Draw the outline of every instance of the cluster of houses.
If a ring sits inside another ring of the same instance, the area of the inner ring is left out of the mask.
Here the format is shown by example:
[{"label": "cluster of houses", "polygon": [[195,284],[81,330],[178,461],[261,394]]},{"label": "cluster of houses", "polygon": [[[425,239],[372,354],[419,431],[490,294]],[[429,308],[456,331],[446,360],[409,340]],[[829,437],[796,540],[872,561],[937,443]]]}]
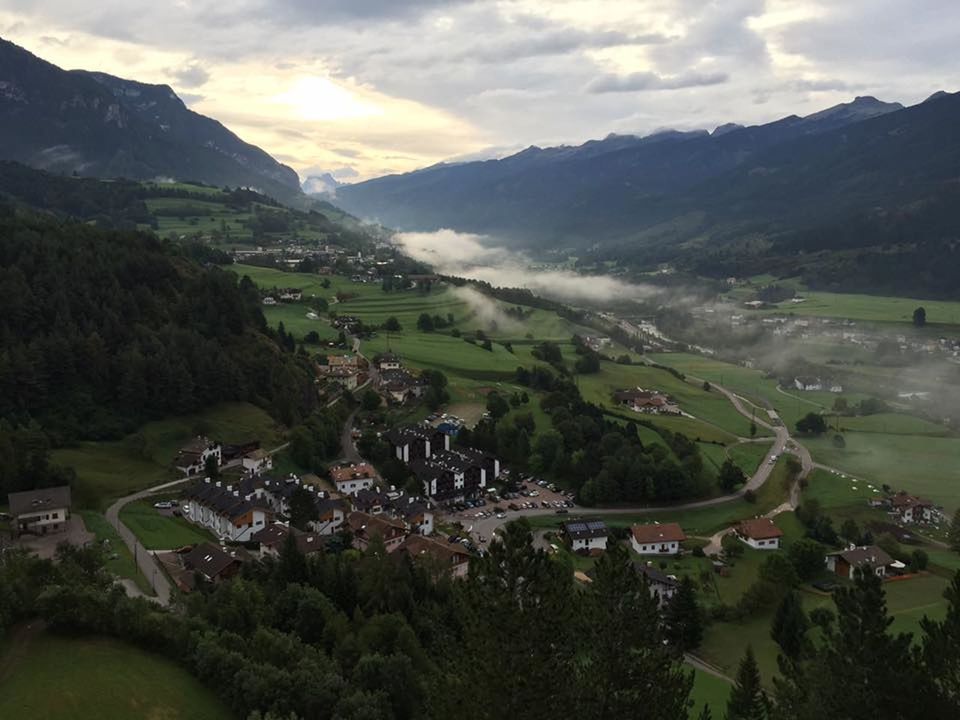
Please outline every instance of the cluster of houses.
[{"label": "cluster of houses", "polygon": [[326,275],[333,274],[333,265],[340,261],[345,261],[355,267],[360,267],[364,263],[362,254],[358,251],[352,254],[343,247],[327,244],[318,246],[301,244],[297,241],[292,241],[278,247],[263,247],[238,249],[233,252],[233,257],[236,262],[241,263],[251,261],[262,264],[268,258],[272,258],[278,265],[290,269],[294,269],[304,260],[313,260],[318,266],[316,273]]},{"label": "cluster of houses", "polygon": [[895,519],[904,524],[939,523],[943,518],[942,508],[938,506],[932,501],[901,491],[889,497],[872,499],[868,503],[873,507],[887,510]]},{"label": "cluster of houses", "polygon": [[263,305],[270,306],[280,303],[289,303],[300,302],[302,298],[302,290],[297,288],[282,288],[273,293],[265,295],[262,301]]},{"label": "cluster of houses", "polygon": [[636,412],[641,413],[665,415],[681,415],[681,409],[669,395],[653,390],[647,390],[638,387],[631,389],[618,390],[613,393],[614,401]]},{"label": "cluster of houses", "polygon": [[413,374],[404,368],[399,357],[390,351],[377,356],[374,361],[377,365],[378,375],[378,388],[382,395],[390,402],[402,404],[408,401],[419,399],[426,390],[426,385],[420,377]]},{"label": "cluster of houses", "polygon": [[819,391],[828,391],[832,393],[843,393],[843,386],[838,382],[830,380],[825,381],[818,377],[806,376],[796,376],[793,383],[795,388],[800,391],[814,392]]},{"label": "cluster of houses", "polygon": [[[463,545],[432,537],[434,529],[433,505],[430,501],[395,490],[383,491],[378,486],[380,479],[369,463],[353,463],[331,467],[330,476],[337,492],[322,489],[323,482],[317,475],[289,476],[279,479],[248,472],[235,481],[205,478],[191,485],[184,494],[184,518],[214,533],[221,543],[256,545],[259,557],[277,556],[290,536],[304,555],[319,551],[346,532],[354,548],[365,550],[376,539],[382,542],[387,552],[405,552],[416,558],[430,557],[438,568],[456,577],[466,574],[470,555]],[[204,543],[181,556],[182,567],[215,582],[231,577],[250,552]],[[291,526],[286,520],[290,516],[294,494],[305,491],[316,508],[315,517],[303,532]]]},{"label": "cluster of houses", "polygon": [[336,384],[348,390],[353,390],[361,386],[367,381],[368,363],[366,359],[361,356],[353,354],[343,354],[341,355],[324,355],[318,356],[316,367],[318,375],[329,382]]},{"label": "cluster of houses", "polygon": [[405,463],[422,487],[426,497],[440,501],[460,501],[478,497],[500,477],[501,471],[500,461],[495,456],[470,448],[451,448],[450,435],[430,425],[422,424],[395,428],[387,434],[393,457]]},{"label": "cluster of houses", "polygon": [[210,439],[204,436],[197,436],[182,447],[173,461],[173,466],[187,477],[204,473],[212,457],[217,468],[232,464],[240,464],[244,470],[259,473],[272,468],[272,460],[270,454],[261,449],[259,440],[255,440],[240,444],[224,444],[219,441]]}]

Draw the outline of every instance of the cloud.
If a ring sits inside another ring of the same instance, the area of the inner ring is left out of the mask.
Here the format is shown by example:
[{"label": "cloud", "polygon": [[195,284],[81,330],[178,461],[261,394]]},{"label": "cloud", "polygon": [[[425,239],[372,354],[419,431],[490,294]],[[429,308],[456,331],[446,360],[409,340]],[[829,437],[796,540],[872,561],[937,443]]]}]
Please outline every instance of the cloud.
[{"label": "cloud", "polygon": [[168,72],[176,79],[176,83],[179,87],[196,88],[204,85],[210,80],[210,75],[208,71],[197,62],[193,62],[177,69],[172,69]]},{"label": "cloud", "polygon": [[589,83],[586,88],[589,93],[629,92],[644,91],[672,90],[721,84],[727,82],[729,77],[726,73],[720,72],[711,73],[689,72],[672,76],[662,76],[652,72],[638,72],[623,76],[609,74],[597,78]]},{"label": "cloud", "polygon": [[647,299],[659,294],[659,290],[650,286],[632,284],[607,276],[587,276],[564,270],[544,269],[539,267],[523,254],[509,249],[490,237],[442,229],[435,232],[397,233],[392,240],[412,257],[433,266],[439,273],[483,281],[499,287],[527,288],[540,295],[570,302],[600,303],[615,299],[623,301]]}]

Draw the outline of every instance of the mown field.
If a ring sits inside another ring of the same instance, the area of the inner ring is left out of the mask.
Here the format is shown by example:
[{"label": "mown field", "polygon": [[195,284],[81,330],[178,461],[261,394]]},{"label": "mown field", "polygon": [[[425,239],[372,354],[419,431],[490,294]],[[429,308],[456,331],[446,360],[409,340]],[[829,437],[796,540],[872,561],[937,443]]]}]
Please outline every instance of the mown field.
[{"label": "mown field", "polygon": [[196,679],[170,661],[112,639],[91,637],[65,637],[46,632],[20,628],[6,644],[0,657],[0,718],[42,720],[225,720],[232,717],[228,709]]},{"label": "mown field", "polygon": [[260,439],[265,448],[278,446],[282,441],[284,430],[261,409],[246,403],[224,403],[198,414],[149,423],[124,440],[111,442],[85,442],[71,447],[54,450],[52,454],[53,463],[74,467],[78,477],[73,489],[75,507],[102,510],[113,500],[137,490],[177,478],[171,464],[179,448],[197,434],[203,434],[226,443]]},{"label": "mown field", "polygon": [[137,537],[147,550],[169,550],[216,539],[211,534],[181,518],[163,515],[153,507],[153,498],[148,500],[132,502],[125,506],[120,513],[121,520]]},{"label": "mown field", "polygon": [[797,294],[806,299],[803,303],[782,302],[773,310],[750,311],[762,314],[769,314],[789,312],[799,316],[842,318],[860,321],[884,323],[912,323],[912,316],[915,309],[922,306],[927,311],[927,324],[943,324],[954,325],[960,323],[960,302],[930,300],[885,296],[876,296],[856,294],[845,294],[802,290]]}]

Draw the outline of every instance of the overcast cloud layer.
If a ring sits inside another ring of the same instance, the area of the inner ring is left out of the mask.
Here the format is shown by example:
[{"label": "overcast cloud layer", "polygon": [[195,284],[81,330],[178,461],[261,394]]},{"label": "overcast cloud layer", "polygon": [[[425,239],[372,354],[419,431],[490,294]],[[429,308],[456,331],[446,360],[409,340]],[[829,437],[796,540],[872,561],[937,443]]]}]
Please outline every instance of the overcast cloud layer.
[{"label": "overcast cloud layer", "polygon": [[938,89],[958,90],[960,6],[955,0],[605,0],[237,0],[231,3],[197,0],[148,1],[140,0],[0,0],[0,35],[63,67],[98,70],[143,81],[170,84],[194,110],[213,116],[303,174],[332,171],[351,180],[410,170],[449,158],[490,156],[532,144],[577,143],[613,132],[642,134],[665,127],[710,129],[725,122],[762,123],[791,113],[805,114],[865,93],[911,105]]}]

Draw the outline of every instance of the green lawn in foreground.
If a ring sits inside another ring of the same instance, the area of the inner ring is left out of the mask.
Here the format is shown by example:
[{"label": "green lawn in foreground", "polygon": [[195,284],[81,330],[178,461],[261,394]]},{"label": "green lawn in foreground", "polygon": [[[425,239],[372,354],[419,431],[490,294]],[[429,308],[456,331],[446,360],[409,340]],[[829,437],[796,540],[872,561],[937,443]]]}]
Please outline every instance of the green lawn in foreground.
[{"label": "green lawn in foreground", "polygon": [[181,518],[162,515],[152,505],[152,500],[132,502],[125,506],[120,514],[122,521],[137,537],[148,550],[168,550],[215,539],[211,534]]},{"label": "green lawn in foreground", "polygon": [[233,716],[214,694],[173,662],[112,639],[87,637],[79,638],[60,637],[47,632],[24,636],[31,631],[20,630],[7,645],[0,661],[0,718],[42,720],[226,720]]},{"label": "green lawn in foreground", "polygon": [[179,477],[171,468],[178,449],[199,431],[214,439],[227,443],[260,439],[264,448],[275,447],[283,442],[283,429],[262,409],[247,403],[223,403],[198,414],[148,423],[136,433],[121,441],[107,442],[84,442],[71,447],[58,449],[51,454],[54,463],[75,468],[78,476],[74,489],[74,504],[81,508],[105,509],[112,499]]},{"label": "green lawn in foreground", "polygon": [[86,529],[95,534],[96,540],[103,549],[106,560],[106,568],[116,576],[133,580],[142,592],[148,595],[153,595],[154,591],[138,568],[129,549],[119,535],[102,514],[94,511],[84,510],[79,513],[83,518]]}]

